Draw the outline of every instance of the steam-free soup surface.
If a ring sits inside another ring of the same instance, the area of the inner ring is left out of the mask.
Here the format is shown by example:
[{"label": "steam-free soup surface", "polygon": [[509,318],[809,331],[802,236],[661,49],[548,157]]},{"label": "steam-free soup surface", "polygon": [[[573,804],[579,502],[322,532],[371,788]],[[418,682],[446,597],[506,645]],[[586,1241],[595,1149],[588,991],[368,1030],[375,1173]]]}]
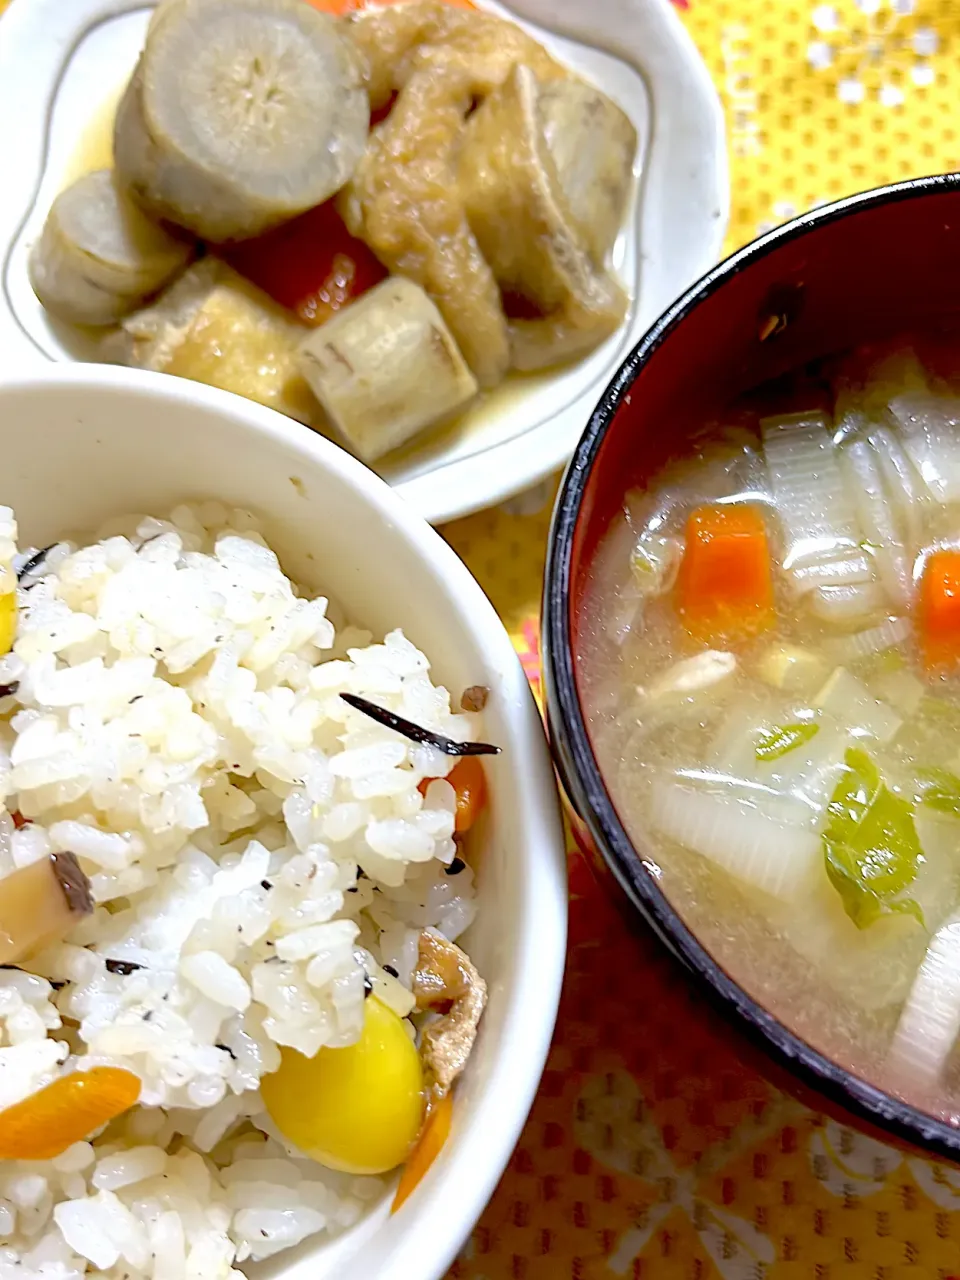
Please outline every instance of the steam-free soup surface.
[{"label": "steam-free soup surface", "polygon": [[674,906],[715,957],[754,997],[812,1045],[875,1083],[947,1118],[960,1118],[960,743],[960,398],[956,385],[906,347],[836,361],[819,387],[714,424],[625,502],[599,550],[584,611],[583,697],[595,750],[622,819]]}]

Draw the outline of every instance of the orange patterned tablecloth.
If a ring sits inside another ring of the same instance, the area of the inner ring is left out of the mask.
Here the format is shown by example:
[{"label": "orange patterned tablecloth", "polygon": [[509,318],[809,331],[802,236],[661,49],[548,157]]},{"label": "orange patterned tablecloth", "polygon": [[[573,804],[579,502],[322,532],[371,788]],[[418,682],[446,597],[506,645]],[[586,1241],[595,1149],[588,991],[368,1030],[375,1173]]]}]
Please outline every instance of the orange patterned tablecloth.
[{"label": "orange patterned tablecloth", "polygon": [[[450,1274],[450,1280],[912,1280],[960,1278],[960,1171],[907,1157],[785,1099],[716,1040],[707,1010],[651,942],[628,933],[571,844],[571,921],[567,976],[554,1045],[530,1120],[497,1192]],[[960,168],[960,125],[953,101],[960,93],[960,0],[676,0],[724,98],[731,158],[733,201],[728,250],[804,209],[886,181]],[[495,602],[537,689],[539,596],[553,485],[492,511],[449,525],[443,531]]]}]

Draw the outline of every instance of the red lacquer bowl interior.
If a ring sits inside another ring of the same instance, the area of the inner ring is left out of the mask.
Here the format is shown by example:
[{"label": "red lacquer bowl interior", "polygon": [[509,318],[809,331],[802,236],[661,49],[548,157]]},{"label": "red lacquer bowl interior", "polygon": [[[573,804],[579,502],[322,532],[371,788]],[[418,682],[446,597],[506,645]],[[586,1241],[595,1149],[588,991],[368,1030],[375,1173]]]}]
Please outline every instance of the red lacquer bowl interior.
[{"label": "red lacquer bowl interior", "polygon": [[557,761],[570,801],[630,901],[674,953],[705,983],[714,999],[750,1042],[764,1051],[776,1076],[786,1076],[825,1105],[908,1144],[960,1161],[960,1131],[883,1093],[819,1054],[762,1009],[710,957],[672,909],[622,827],[592,751],[577,692],[578,642],[584,595],[596,550],[628,488],[649,478],[672,456],[683,453],[686,436],[744,393],[821,357],[913,330],[960,333],[960,175],[887,187],[813,212],[759,240],[724,263],[681,298],[638,345],[607,390],[578,446],[561,488],[551,534],[544,602],[544,674],[551,734]]}]

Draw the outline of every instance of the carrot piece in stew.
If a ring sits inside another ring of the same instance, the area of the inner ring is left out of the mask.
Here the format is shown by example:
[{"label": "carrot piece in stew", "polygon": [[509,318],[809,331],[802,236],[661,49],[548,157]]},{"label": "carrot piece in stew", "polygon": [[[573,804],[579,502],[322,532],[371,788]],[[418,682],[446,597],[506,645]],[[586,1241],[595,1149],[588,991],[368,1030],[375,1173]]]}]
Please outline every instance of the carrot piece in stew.
[{"label": "carrot piece in stew", "polygon": [[924,666],[930,672],[954,668],[960,665],[960,550],[942,549],[932,553],[926,560],[921,577],[917,613],[917,629]]},{"label": "carrot piece in stew", "polygon": [[449,1135],[453,1110],[452,1095],[448,1093],[441,1097],[432,1109],[415,1147],[403,1169],[392,1206],[392,1212],[396,1212],[420,1182],[440,1152]]},{"label": "carrot piece in stew", "polygon": [[765,521],[761,512],[752,505],[713,505],[696,508],[687,519],[685,547],[677,584],[678,607],[685,629],[698,639],[713,643],[748,638],[770,628],[775,620],[772,565]]},{"label": "carrot piece in stew", "polygon": [[350,234],[332,202],[327,202],[256,238],[223,248],[220,252],[232,267],[267,293],[278,303],[296,312],[302,321],[313,326],[320,326],[332,315],[385,278],[388,273],[365,243]]}]

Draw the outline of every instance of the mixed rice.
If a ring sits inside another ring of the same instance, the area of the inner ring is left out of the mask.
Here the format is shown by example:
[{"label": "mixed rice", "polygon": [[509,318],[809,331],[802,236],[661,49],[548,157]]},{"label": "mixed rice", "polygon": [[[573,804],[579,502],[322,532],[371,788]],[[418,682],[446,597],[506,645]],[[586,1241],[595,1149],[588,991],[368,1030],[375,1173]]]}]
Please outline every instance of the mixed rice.
[{"label": "mixed rice", "polygon": [[[0,1160],[0,1280],[69,1280],[87,1273],[158,1280],[217,1280],[246,1259],[265,1258],[313,1234],[347,1227],[385,1190],[381,1179],[331,1172],[286,1144],[264,1111],[258,1082],[279,1066],[281,1045],[308,1056],[357,1040],[370,991],[403,1019],[414,1009],[412,978],[423,928],[456,939],[475,915],[472,871],[456,854],[454,789],[445,779],[455,761],[429,744],[413,744],[343,702],[341,692],[356,694],[455,740],[477,737],[477,715],[453,712],[447,691],[431,683],[428,659],[397,630],[380,641],[337,618],[327,600],[302,594],[285,576],[251,514],[212,503],[177,507],[166,520],[137,516],[111,523],[87,546],[60,543],[43,555],[16,552],[11,564],[20,571],[15,647],[1,659],[0,744],[0,900],[4,877],[53,853],[69,849],[88,877],[96,908],[68,934],[14,967],[0,969],[0,1111],[69,1072],[103,1066],[127,1068],[142,1081],[139,1105],[49,1161]],[[11,511],[1,511],[0,536],[12,555],[16,532]]]}]

